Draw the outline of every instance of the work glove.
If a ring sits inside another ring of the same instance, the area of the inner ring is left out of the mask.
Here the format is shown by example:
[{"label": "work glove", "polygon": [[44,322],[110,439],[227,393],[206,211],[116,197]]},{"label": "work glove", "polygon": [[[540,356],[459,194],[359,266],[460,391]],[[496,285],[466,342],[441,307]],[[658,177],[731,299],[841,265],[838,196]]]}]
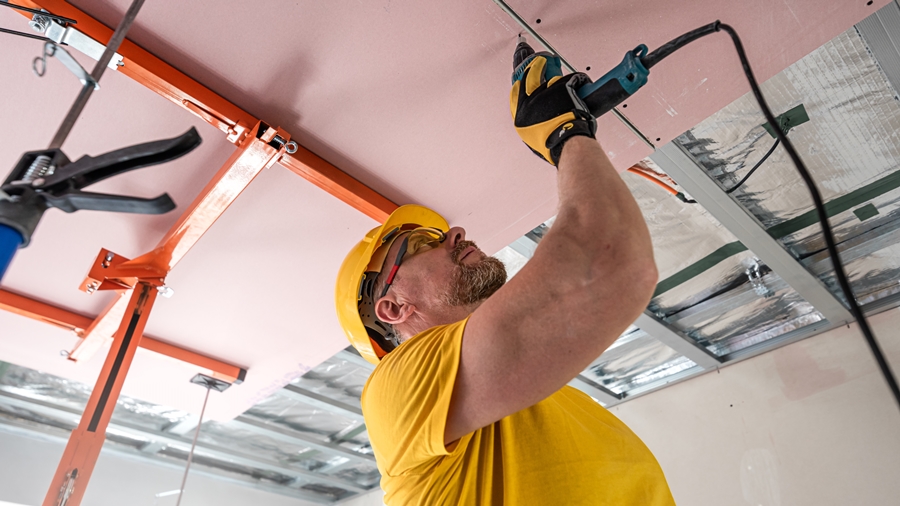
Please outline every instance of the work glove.
[{"label": "work glove", "polygon": [[557,166],[564,143],[573,136],[587,136],[595,139],[596,121],[585,104],[577,94],[577,89],[592,81],[585,73],[574,73],[562,76],[560,58],[547,52],[535,53],[520,77],[513,82],[510,98],[511,111],[516,130],[524,142],[533,152],[553,165]]}]

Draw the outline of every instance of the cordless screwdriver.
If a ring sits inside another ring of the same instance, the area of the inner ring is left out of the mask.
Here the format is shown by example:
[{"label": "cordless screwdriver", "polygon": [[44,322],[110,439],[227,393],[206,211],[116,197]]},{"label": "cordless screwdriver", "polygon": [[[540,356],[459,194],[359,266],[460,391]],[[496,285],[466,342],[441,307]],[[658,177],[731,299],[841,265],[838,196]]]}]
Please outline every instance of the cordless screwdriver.
[{"label": "cordless screwdriver", "polygon": [[[641,44],[626,53],[621,63],[595,81],[584,85],[578,89],[577,93],[587,106],[594,117],[598,117],[608,112],[626,100],[647,82],[650,68],[683,46],[701,37],[719,30],[720,21],[716,21],[685,34],[665,44],[653,52],[648,52],[647,45]],[[536,54],[521,34],[514,53],[512,82],[521,80],[525,69]]]}]

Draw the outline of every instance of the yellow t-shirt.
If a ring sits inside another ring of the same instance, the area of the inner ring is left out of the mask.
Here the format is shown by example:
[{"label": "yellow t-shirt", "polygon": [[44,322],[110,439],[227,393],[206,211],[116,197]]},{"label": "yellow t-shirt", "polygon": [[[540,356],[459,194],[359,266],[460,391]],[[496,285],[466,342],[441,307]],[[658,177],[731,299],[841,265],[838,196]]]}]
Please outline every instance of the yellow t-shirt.
[{"label": "yellow t-shirt", "polygon": [[458,366],[463,333],[467,319],[453,324],[435,327],[413,337],[386,356],[371,375],[362,394],[362,407],[388,505],[563,505],[668,506],[675,505],[662,470],[648,448],[621,421],[579,390],[566,386],[544,400],[461,438],[449,451],[443,443],[445,423]]}]

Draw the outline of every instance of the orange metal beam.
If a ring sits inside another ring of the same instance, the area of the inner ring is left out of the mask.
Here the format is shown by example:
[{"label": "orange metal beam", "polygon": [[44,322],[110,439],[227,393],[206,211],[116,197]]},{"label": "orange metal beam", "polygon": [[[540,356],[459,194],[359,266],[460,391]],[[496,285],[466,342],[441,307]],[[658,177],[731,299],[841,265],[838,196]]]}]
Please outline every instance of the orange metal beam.
[{"label": "orange metal beam", "polygon": [[382,224],[387,218],[398,206],[394,203],[299,145],[297,152],[293,154],[284,154],[279,161],[280,164],[317,186]]},{"label": "orange metal beam", "polygon": [[29,318],[47,323],[73,332],[81,338],[85,329],[92,323],[93,319],[79,314],[8,291],[0,288],[0,308]]},{"label": "orange metal beam", "polygon": [[[248,131],[258,120],[252,115],[130,41],[125,39],[117,52],[123,56],[124,66],[120,67],[119,71],[210,124],[226,133],[229,141],[239,145]],[[362,183],[307,149],[300,147],[294,155],[284,154],[280,161],[283,165],[344,202],[379,222],[383,221],[396,205]],[[20,4],[74,19],[78,22],[76,26],[80,31],[104,44],[109,40],[113,31],[81,10],[62,0],[19,0]]]},{"label": "orange metal beam", "polygon": [[[0,288],[0,308],[35,320],[45,322],[73,332],[79,337],[83,337],[84,333],[91,325],[95,319],[21,295]],[[168,343],[152,337],[144,336],[139,347],[192,364],[209,371],[211,376],[233,383],[241,383],[246,373],[245,369]],[[127,306],[128,298],[123,299]],[[126,308],[122,307],[122,315]]]},{"label": "orange metal beam", "polygon": [[[283,144],[289,140],[289,134],[258,122],[241,144],[186,211],[165,235],[154,250],[131,261],[152,265],[164,272],[169,272],[215,221],[262,170],[272,166],[284,151]],[[85,331],[83,338],[70,353],[69,359],[75,361],[86,360],[105,344],[123,315],[125,302],[130,294],[126,291],[121,293]]]}]

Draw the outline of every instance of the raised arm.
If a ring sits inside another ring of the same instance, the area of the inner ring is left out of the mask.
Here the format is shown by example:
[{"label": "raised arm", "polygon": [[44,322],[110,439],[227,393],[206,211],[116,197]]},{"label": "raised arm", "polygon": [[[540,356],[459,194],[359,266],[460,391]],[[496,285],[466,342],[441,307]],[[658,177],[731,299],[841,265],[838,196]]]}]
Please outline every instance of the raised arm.
[{"label": "raised arm", "polygon": [[[533,62],[518,88],[513,88],[512,109],[518,131],[530,148],[558,167],[559,213],[549,233],[544,237],[531,260],[511,281],[481,305],[470,318],[463,337],[460,362],[445,430],[445,440],[448,444],[469,433],[538,402],[564,386],[613,343],[647,306],[658,278],[649,233],[637,204],[594,137],[593,118],[579,111],[579,99],[564,87],[581,76],[554,79],[550,72],[545,75],[544,64]],[[569,95],[568,110],[558,105],[566,100],[561,94]]]}]

